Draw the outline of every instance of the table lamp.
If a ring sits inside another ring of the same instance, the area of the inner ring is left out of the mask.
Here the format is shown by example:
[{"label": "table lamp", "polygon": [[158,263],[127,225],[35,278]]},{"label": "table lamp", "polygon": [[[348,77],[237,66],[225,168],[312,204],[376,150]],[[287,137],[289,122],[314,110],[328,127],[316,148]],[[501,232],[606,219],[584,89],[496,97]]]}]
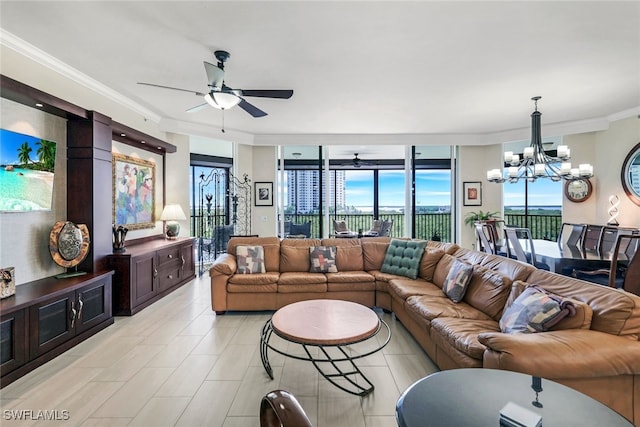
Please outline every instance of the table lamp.
[{"label": "table lamp", "polygon": [[179,233],[180,229],[180,224],[176,221],[181,220],[186,220],[186,217],[180,205],[178,204],[167,204],[164,208],[160,218],[161,221],[166,221],[165,229],[165,233],[166,239],[172,240],[176,239]]}]

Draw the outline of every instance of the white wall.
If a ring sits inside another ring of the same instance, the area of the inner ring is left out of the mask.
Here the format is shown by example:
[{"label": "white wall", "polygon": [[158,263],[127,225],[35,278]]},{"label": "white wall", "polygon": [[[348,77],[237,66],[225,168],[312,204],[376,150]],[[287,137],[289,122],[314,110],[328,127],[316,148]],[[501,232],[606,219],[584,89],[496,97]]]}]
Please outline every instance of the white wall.
[{"label": "white wall", "polygon": [[[277,147],[258,146],[260,147],[250,147],[254,161],[252,173],[249,175],[253,183],[258,182],[272,182],[274,186],[274,192],[277,190],[276,183]],[[277,206],[277,201],[274,193],[273,197],[273,206],[255,206],[255,193],[254,191],[252,205],[252,234],[257,234],[261,236],[276,236]]]},{"label": "white wall", "polygon": [[[503,161],[503,154],[502,143],[488,146],[463,146],[459,148],[458,165],[459,182],[457,184],[457,196],[456,205],[459,206],[457,222],[460,232],[460,246],[467,248],[474,248],[476,240],[474,229],[464,224],[464,218],[469,212],[485,211],[499,212],[502,217],[502,209],[503,185],[493,183],[486,181],[486,173],[487,169],[499,168]],[[481,182],[482,188],[482,206],[463,206],[463,185],[464,181]]]},{"label": "white wall", "polygon": [[0,267],[15,267],[15,277],[17,285],[61,273],[65,270],[53,262],[48,247],[50,230],[56,221],[66,220],[67,206],[66,187],[67,183],[66,174],[67,170],[66,159],[67,138],[66,120],[0,97],[0,128],[56,142],[56,167],[54,177],[53,203],[51,211],[23,212],[0,212]]},{"label": "white wall", "polygon": [[190,189],[190,141],[189,136],[173,134],[167,134],[167,141],[177,147],[177,152],[166,154],[165,159],[166,166],[165,179],[164,183],[166,195],[165,205],[171,203],[179,203],[187,219],[183,221],[179,221],[181,228],[179,236],[184,237],[190,235],[190,207],[189,203],[190,197],[189,193]]}]

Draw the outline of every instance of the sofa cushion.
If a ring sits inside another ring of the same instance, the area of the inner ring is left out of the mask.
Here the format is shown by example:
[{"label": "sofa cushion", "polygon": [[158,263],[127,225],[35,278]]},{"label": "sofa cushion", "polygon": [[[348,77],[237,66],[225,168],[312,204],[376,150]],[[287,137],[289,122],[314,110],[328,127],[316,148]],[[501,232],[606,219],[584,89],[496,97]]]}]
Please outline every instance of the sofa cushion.
[{"label": "sofa cushion", "polygon": [[473,266],[455,259],[444,282],[442,290],[450,299],[456,303],[462,301],[468,285],[471,279],[473,272]]},{"label": "sofa cushion", "polygon": [[325,274],[321,273],[299,272],[286,272],[284,273],[280,273],[280,276],[278,280],[279,285],[318,284],[326,284],[327,278]]},{"label": "sofa cushion", "polygon": [[449,254],[445,253],[437,264],[434,273],[432,282],[439,287],[442,288],[445,280],[450,270],[453,263],[456,259],[455,257]]},{"label": "sofa cushion", "polygon": [[407,298],[405,307],[407,311],[413,312],[425,319],[430,321],[437,318],[444,317],[449,317],[472,320],[493,320],[484,313],[463,302],[459,303],[455,303],[446,297],[440,298],[436,298],[424,295],[422,296],[412,296]]},{"label": "sofa cushion", "polygon": [[494,319],[469,321],[465,319],[446,317],[442,317],[433,320],[431,323],[431,335],[438,347],[452,356],[450,347],[472,358],[482,361],[486,346],[478,341],[478,335],[489,332],[500,332],[498,323]]},{"label": "sofa cushion", "polygon": [[372,275],[366,272],[362,271],[347,271],[345,272],[341,271],[337,273],[327,273],[326,276],[328,282],[339,283],[356,283],[361,282],[374,283],[376,279]]},{"label": "sofa cushion", "polygon": [[640,336],[640,297],[620,290],[586,282],[542,270],[535,269],[527,279],[528,283],[534,283],[550,292],[587,303],[593,311],[590,329],[617,335],[624,335],[637,341]]},{"label": "sofa cushion", "polygon": [[[575,310],[575,315],[566,317],[561,320],[557,324],[552,326],[549,330],[578,329],[590,329],[593,311],[589,305],[583,302],[570,298],[565,298],[573,303]],[[512,284],[510,293],[505,303],[505,310],[511,306],[513,302],[530,284],[520,281],[516,281]]]},{"label": "sofa cushion", "polygon": [[500,319],[507,299],[510,293],[512,281],[507,277],[499,272],[475,264],[472,276],[463,300],[472,306],[482,311],[496,321]]},{"label": "sofa cushion", "polygon": [[434,249],[426,248],[420,262],[419,271],[419,277],[423,279],[428,281],[432,281],[436,266],[444,254],[444,250],[440,249]]},{"label": "sofa cushion", "polygon": [[389,245],[390,239],[385,237],[380,238],[366,238],[360,239],[363,252],[363,256],[364,270],[367,271],[380,270],[386,254],[387,249]]},{"label": "sofa cushion", "polygon": [[555,296],[545,292],[540,288],[533,286],[529,286],[514,300],[510,307],[505,310],[499,322],[502,332],[507,333],[525,333],[542,332],[547,330],[565,317],[575,313],[575,309],[570,301],[563,301]]},{"label": "sofa cushion", "polygon": [[229,284],[240,285],[255,285],[259,286],[262,285],[277,284],[280,274],[276,272],[268,272],[261,274],[252,274],[248,275],[242,274],[236,274],[230,277],[228,281]]},{"label": "sofa cushion", "polygon": [[244,274],[265,273],[266,271],[264,259],[264,251],[262,246],[256,246],[238,245],[236,249],[237,273]]},{"label": "sofa cushion", "polygon": [[309,272],[316,273],[327,273],[329,272],[334,273],[338,272],[336,264],[336,247],[330,246],[317,246],[309,248],[310,258],[310,265]]},{"label": "sofa cushion", "polygon": [[406,240],[392,239],[387,250],[381,269],[382,272],[405,276],[413,279],[417,278],[420,262],[426,246],[426,241],[410,241]]},{"label": "sofa cushion", "polygon": [[262,246],[264,251],[265,266],[267,272],[280,272],[280,240],[276,237],[234,237],[229,240],[227,247],[227,253],[230,254],[236,255],[236,248],[238,245],[257,246]]},{"label": "sofa cushion", "polygon": [[406,278],[396,278],[389,281],[387,286],[388,292],[393,294],[404,301],[411,296],[418,295],[428,295],[441,298],[446,299],[440,288],[429,282],[419,279],[414,280]]},{"label": "sofa cushion", "polygon": [[[338,246],[337,249],[336,262],[338,271],[342,272],[345,271],[363,271],[363,260],[362,247],[359,245],[355,246]],[[353,239],[343,239],[342,240],[350,241]]]},{"label": "sofa cushion", "polygon": [[281,246],[280,251],[280,273],[289,272],[308,272],[310,264],[310,255],[308,247]]}]

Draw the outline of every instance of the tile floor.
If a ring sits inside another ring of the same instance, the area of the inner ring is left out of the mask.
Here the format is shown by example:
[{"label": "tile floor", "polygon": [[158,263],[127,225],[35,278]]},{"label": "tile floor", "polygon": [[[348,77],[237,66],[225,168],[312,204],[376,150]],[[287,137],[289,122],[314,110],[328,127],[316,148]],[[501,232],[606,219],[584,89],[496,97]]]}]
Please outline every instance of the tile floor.
[{"label": "tile floor", "polygon": [[[395,426],[395,404],[401,392],[418,379],[438,370],[406,330],[392,315],[379,313],[391,327],[393,338],[383,350],[361,360],[357,363],[376,387],[367,397],[352,396],[338,389],[319,375],[310,363],[289,358],[271,352],[269,355],[275,379],[270,381],[261,364],[258,344],[260,329],[272,313],[231,313],[217,317],[210,309],[209,276],[205,274],[132,317],[117,317],[113,325],[0,391],[1,425],[9,427],[34,425],[121,426],[259,427],[259,406],[262,396],[272,389],[285,389],[293,393],[305,409],[313,425],[319,427],[378,427]],[[10,420],[11,410],[29,410],[35,418],[39,410],[57,411],[59,421]]]}]

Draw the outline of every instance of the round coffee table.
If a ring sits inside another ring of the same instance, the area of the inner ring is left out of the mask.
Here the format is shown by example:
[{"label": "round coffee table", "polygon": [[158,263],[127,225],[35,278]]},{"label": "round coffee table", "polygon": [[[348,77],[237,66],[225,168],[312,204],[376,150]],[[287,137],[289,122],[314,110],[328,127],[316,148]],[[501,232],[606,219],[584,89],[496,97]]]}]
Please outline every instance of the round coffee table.
[{"label": "round coffee table", "polygon": [[[310,300],[290,304],[276,311],[270,320],[266,322],[262,330],[260,351],[262,363],[269,377],[273,380],[273,372],[268,359],[268,349],[288,357],[300,360],[310,361],[322,376],[337,387],[349,393],[362,396],[372,392],[374,387],[353,361],[368,356],[380,350],[389,343],[391,332],[389,326],[368,307],[356,303],[337,300]],[[269,342],[273,332],[286,341],[301,345],[304,350],[304,355],[288,353]],[[376,336],[384,326],[386,338],[372,350],[368,346],[368,351],[358,352],[353,346]],[[347,381],[346,386],[335,380],[343,379]]]},{"label": "round coffee table", "polygon": [[402,393],[396,405],[397,424],[401,427],[469,426],[499,426],[500,410],[510,401],[541,416],[543,427],[566,426],[632,426],[630,422],[616,412],[592,398],[568,387],[546,379],[509,371],[479,368],[457,369],[438,372],[419,380]]}]

